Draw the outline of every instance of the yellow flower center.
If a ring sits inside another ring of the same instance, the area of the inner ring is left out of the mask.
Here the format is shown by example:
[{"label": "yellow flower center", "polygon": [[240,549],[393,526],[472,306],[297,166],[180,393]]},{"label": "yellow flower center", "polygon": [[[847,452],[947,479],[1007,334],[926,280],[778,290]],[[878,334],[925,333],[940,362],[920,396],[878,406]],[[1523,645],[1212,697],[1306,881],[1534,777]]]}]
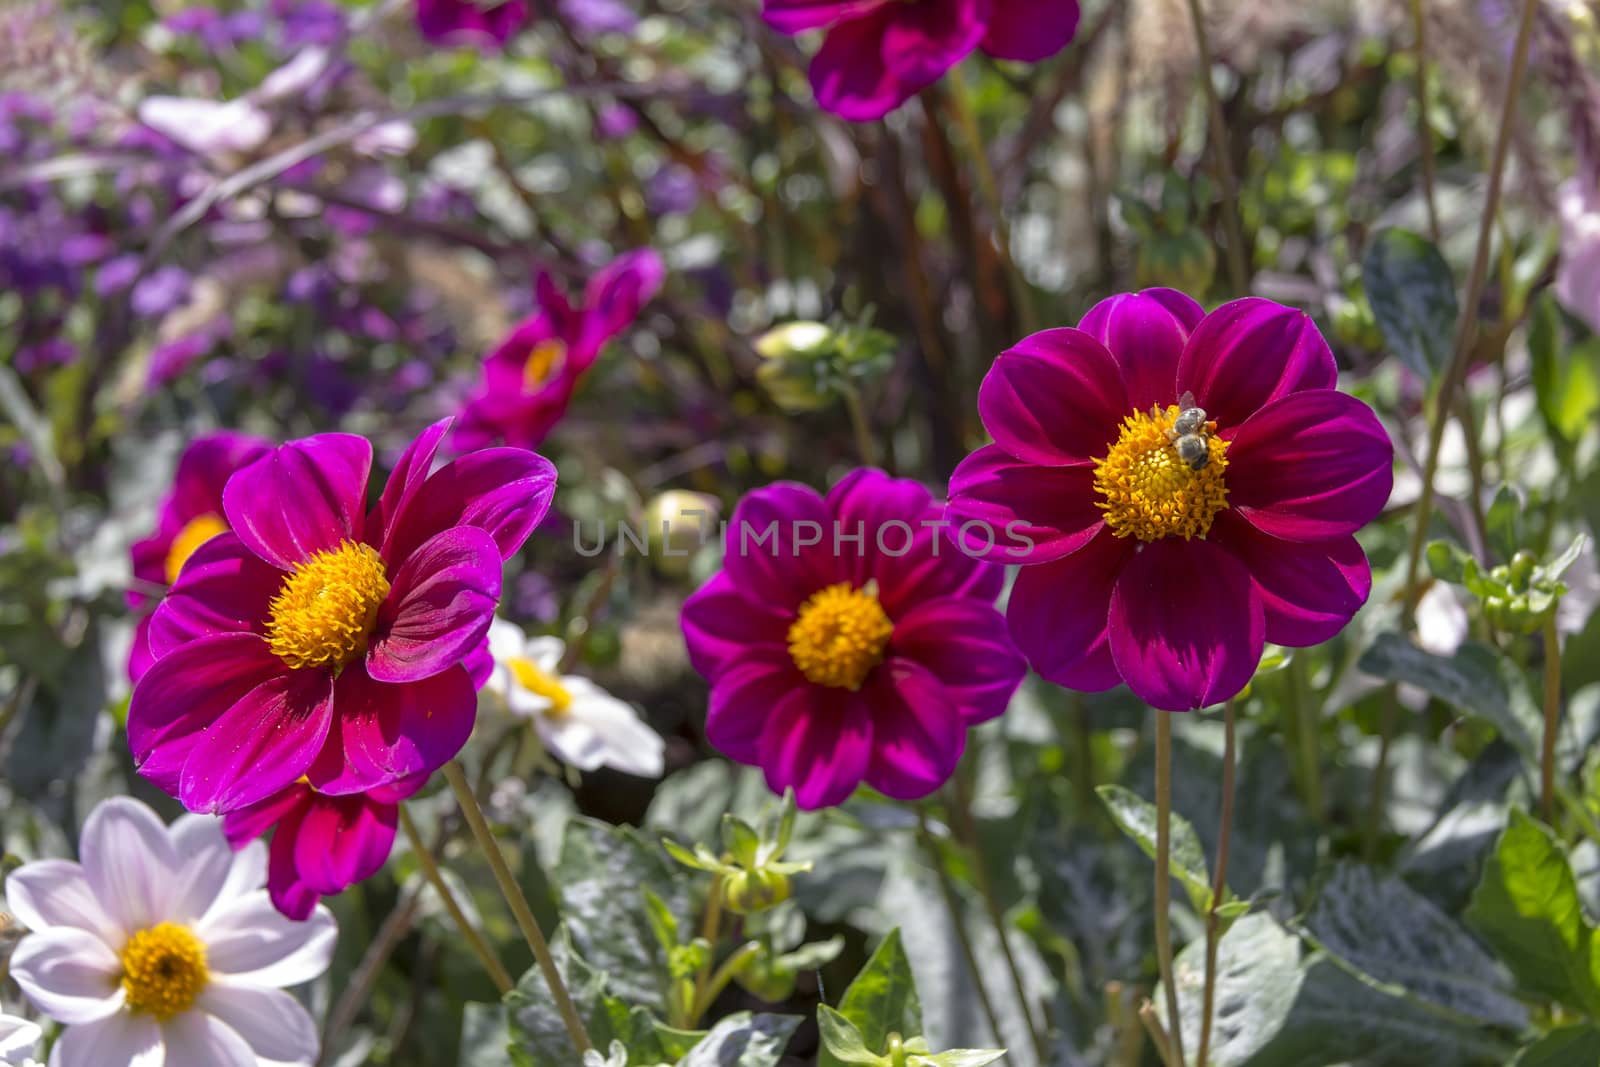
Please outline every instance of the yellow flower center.
[{"label": "yellow flower center", "polygon": [[1181,456],[1173,428],[1181,410],[1174,404],[1163,409],[1153,407],[1149,413],[1136,411],[1123,420],[1121,433],[1105,457],[1096,461],[1095,492],[1103,498],[1097,505],[1105,514],[1105,521],[1117,537],[1134,537],[1147,542],[1177,535],[1186,539],[1206,536],[1217,512],[1228,506],[1225,478],[1227,443],[1214,436],[1215,423],[1207,423],[1199,434],[1206,446],[1206,462],[1197,470]]},{"label": "yellow flower center", "polygon": [[542,670],[534,661],[524,658],[512,658],[506,664],[519,685],[531,692],[550,701],[552,706],[545,714],[551,717],[559,717],[566,713],[572,702],[572,695],[557,676]]},{"label": "yellow flower center", "polygon": [[788,649],[796,666],[808,680],[817,685],[857,690],[883,658],[893,630],[893,624],[879,603],[876,582],[872,581],[857,590],[847,582],[831,585],[815,593],[803,603],[787,635]]},{"label": "yellow flower center", "polygon": [[288,575],[270,607],[267,636],[270,649],[293,669],[325,666],[338,669],[364,653],[380,607],[390,588],[383,562],[374,547],[346,540],[337,548],[316,553]]},{"label": "yellow flower center", "polygon": [[122,976],[120,983],[126,994],[127,1005],[134,1013],[148,1013],[163,1022],[189,1010],[210,981],[205,946],[187,927],[163,921],[159,925],[134,933],[121,953]]},{"label": "yellow flower center", "polygon": [[205,513],[188,521],[171,542],[165,561],[165,574],[168,586],[176,582],[183,566],[199,547],[217,535],[228,531],[229,527],[223,519],[214,513]]},{"label": "yellow flower center", "polygon": [[526,360],[523,371],[523,381],[525,390],[530,392],[538,389],[546,383],[560,364],[566,359],[567,345],[558,338],[548,338],[535,345]]}]

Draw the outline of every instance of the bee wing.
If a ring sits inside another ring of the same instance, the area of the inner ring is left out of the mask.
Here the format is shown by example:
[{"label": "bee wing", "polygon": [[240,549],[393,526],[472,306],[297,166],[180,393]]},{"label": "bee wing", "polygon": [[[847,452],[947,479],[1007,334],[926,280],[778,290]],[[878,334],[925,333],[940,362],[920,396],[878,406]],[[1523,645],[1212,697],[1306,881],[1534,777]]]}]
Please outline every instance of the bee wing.
[{"label": "bee wing", "polygon": [[1189,390],[1185,390],[1178,400],[1178,407],[1182,410],[1186,410],[1196,406],[1194,394]]}]

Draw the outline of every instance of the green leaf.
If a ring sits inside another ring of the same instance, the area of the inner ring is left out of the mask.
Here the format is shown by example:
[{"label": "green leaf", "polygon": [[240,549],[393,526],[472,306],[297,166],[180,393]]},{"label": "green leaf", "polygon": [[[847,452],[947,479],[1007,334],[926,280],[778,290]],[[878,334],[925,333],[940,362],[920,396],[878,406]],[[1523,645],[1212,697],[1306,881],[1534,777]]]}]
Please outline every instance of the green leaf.
[{"label": "green leaf", "polygon": [[731,854],[738,865],[747,868],[755,867],[757,854],[760,847],[760,836],[755,828],[731,813],[724,816],[721,835],[724,848]]},{"label": "green leaf", "polygon": [[1553,1030],[1522,1051],[1514,1062],[1513,1067],[1591,1067],[1600,1062],[1600,1029],[1590,1026],[1575,1026]]},{"label": "green leaf", "polygon": [[752,1015],[745,1011],[723,1018],[681,1060],[678,1067],[776,1067],[782,1057],[794,1032],[802,1020],[797,1016],[766,1014]]},{"label": "green leaf", "polygon": [[1596,412],[1600,410],[1600,339],[1592,338],[1573,346],[1566,344],[1556,303],[1548,293],[1535,304],[1528,331],[1528,345],[1532,366],[1532,377],[1541,416],[1552,435],[1571,446],[1591,426]]},{"label": "green leaf", "polygon": [[[1209,910],[1212,894],[1206,858],[1198,836],[1189,822],[1175,812],[1171,817],[1170,865],[1173,876],[1183,885],[1195,910],[1203,914]],[[1096,790],[1119,828],[1137,843],[1147,856],[1154,858],[1156,851],[1156,808],[1131,790],[1115,785],[1102,785]]]},{"label": "green leaf", "polygon": [[1459,312],[1454,283],[1447,263],[1435,246],[1417,234],[1398,229],[1386,229],[1375,234],[1363,261],[1363,284],[1375,318],[1386,343],[1410,370],[1432,384],[1449,363]]},{"label": "green leaf", "polygon": [[[516,988],[506,995],[505,1003],[509,1016],[512,1061],[520,1067],[572,1067],[578,1056],[540,968],[534,965],[523,975]],[[609,1041],[609,1032],[597,1033],[591,1022],[605,1020],[604,997],[607,977],[574,954],[567,930],[564,926],[553,940],[552,951],[559,972],[594,1041]]]},{"label": "green leaf", "polygon": [[1439,580],[1461,585],[1464,580],[1465,564],[1470,558],[1465,551],[1453,543],[1442,540],[1434,540],[1427,545],[1425,557],[1431,574]]},{"label": "green leaf", "polygon": [[1537,760],[1538,739],[1542,734],[1542,716],[1516,666],[1489,648],[1470,642],[1461,646],[1454,657],[1446,658],[1423,651],[1398,633],[1380,634],[1359,661],[1360,670],[1386,680],[1414,685],[1464,712],[1488,722],[1527,759]]},{"label": "green leaf", "polygon": [[820,1037],[827,1054],[837,1063],[877,1067],[888,1062],[886,1058],[868,1049],[860,1031],[848,1018],[826,1005],[818,1005],[818,1022]]},{"label": "green leaf", "polygon": [[[1293,1006],[1302,981],[1299,941],[1268,915],[1260,914],[1240,918],[1219,941],[1211,1053],[1211,1067],[1232,1067],[1252,1062],[1251,1058],[1277,1035]],[[1203,1006],[1205,939],[1196,938],[1177,956],[1175,970],[1184,1047],[1190,1051],[1198,1048]],[[1152,999],[1165,1020],[1164,996],[1152,995]]]},{"label": "green leaf", "polygon": [[[897,927],[887,935],[846,991],[839,1005],[839,1013],[860,1031],[867,1049],[885,1050],[891,1032],[907,1038],[921,1035],[923,1026],[921,1007],[913,974]],[[819,1058],[819,1067],[834,1067],[841,1062],[825,1054]]]},{"label": "green leaf", "polygon": [[1522,520],[1526,505],[1522,493],[1512,486],[1502,485],[1498,489],[1486,514],[1486,529],[1489,545],[1498,560],[1509,561],[1524,544],[1525,533]]},{"label": "green leaf", "polygon": [[509,1048],[511,1043],[508,1012],[505,1004],[466,1003],[463,1008],[459,1063],[485,1067],[512,1067]]},{"label": "green leaf", "polygon": [[1519,810],[1513,810],[1469,905],[1465,919],[1511,971],[1522,989],[1590,1013],[1600,1011],[1600,986],[1597,982],[1595,952],[1600,949],[1593,926],[1584,914],[1575,879],[1565,850],[1549,830]]}]

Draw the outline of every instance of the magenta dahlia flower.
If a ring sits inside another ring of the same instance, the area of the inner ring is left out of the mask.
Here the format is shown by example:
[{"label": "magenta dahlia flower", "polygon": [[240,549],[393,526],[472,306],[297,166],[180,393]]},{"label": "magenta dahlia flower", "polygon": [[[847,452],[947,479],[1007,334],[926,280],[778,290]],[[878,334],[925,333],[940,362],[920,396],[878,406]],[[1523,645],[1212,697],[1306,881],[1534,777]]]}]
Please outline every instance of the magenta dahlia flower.
[{"label": "magenta dahlia flower", "polygon": [[537,278],[538,311],[520,323],[486,359],[482,383],[462,413],[455,443],[464,448],[476,448],[500,441],[529,448],[537,447],[564,415],[584,374],[591,368],[606,343],[629,326],[662,285],[665,265],[653,250],[640,250],[619,257],[590,279],[581,304],[574,306],[546,273]]},{"label": "magenta dahlia flower", "polygon": [[431,42],[448,45],[472,45],[486,51],[500,51],[527,21],[529,13],[528,0],[417,0],[417,24],[422,35]]},{"label": "magenta dahlia flower", "polygon": [[880,119],[938,80],[977,48],[997,59],[1036,63],[1056,55],[1073,39],[1080,18],[1077,0],[765,0],[764,19],[786,35],[824,28],[827,34],[811,65],[810,78],[819,106],[854,122]]},{"label": "magenta dahlia flower", "polygon": [[[1367,599],[1371,583],[1368,561],[1353,535],[1383,509],[1392,487],[1392,443],[1371,409],[1338,390],[1332,351],[1306,314],[1259,298],[1233,301],[1208,314],[1182,293],[1160,289],[1110,298],[1092,309],[1078,327],[1035,333],[997,359],[979,391],[980,414],[995,442],[966,458],[951,479],[948,517],[954,529],[971,522],[964,549],[1022,565],[1007,606],[1011,635],[1038,673],[1069,688],[1098,692],[1124,682],[1146,703],[1171,711],[1197,709],[1229,699],[1250,682],[1266,643],[1311,646],[1336,635]],[[991,547],[975,535],[983,529],[1010,530]]]},{"label": "magenta dahlia flower", "polygon": [[425,785],[427,775],[419,775],[360,794],[335,796],[323,795],[301,780],[279,794],[224,816],[223,829],[233,849],[240,850],[269,831],[275,831],[269,850],[267,885],[274,904],[283,915],[300,921],[308,918],[323,897],[336,895],[379,872],[390,856],[397,827],[399,804]]},{"label": "magenta dahlia flower", "polygon": [[862,468],[849,475],[823,497],[802,484],[778,483],[748,494],[736,509],[727,534],[724,569],[689,598],[681,617],[692,664],[712,685],[706,735],[713,745],[733,760],[761,767],[775,793],[793,786],[800,807],[814,809],[844,802],[861,782],[897,799],[928,796],[949,778],[964,751],[967,727],[1000,716],[1027,670],[993,604],[1003,582],[1003,569],[958,553],[939,533],[940,509],[925,486]]},{"label": "magenta dahlia flower", "polygon": [[229,529],[198,548],[151,620],[150,647],[157,659],[135,688],[128,715],[129,741],[140,772],[194,811],[224,813],[261,802],[303,778],[329,796],[363,792],[436,769],[455,755],[473,728],[477,693],[463,661],[482,645],[500,597],[503,560],[517,551],[548,510],[556,479],[551,463],[524,449],[494,449],[465,455],[429,474],[435,452],[450,425],[447,419],[429,428],[407,449],[372,512],[365,511],[372,450],[366,439],[329,433],[282,445],[229,479],[222,498]]},{"label": "magenta dahlia flower", "polygon": [[[222,494],[225,483],[235,471],[255,461],[271,449],[271,442],[244,434],[221,432],[194,438],[178,461],[171,490],[161,502],[155,534],[132,544],[131,557],[133,575],[146,587],[170,586],[190,556],[202,544],[229,528],[223,514]],[[148,629],[157,599],[141,590],[130,590],[126,597],[129,608],[139,613],[128,663],[129,679],[136,683],[154,660],[149,650]]]}]

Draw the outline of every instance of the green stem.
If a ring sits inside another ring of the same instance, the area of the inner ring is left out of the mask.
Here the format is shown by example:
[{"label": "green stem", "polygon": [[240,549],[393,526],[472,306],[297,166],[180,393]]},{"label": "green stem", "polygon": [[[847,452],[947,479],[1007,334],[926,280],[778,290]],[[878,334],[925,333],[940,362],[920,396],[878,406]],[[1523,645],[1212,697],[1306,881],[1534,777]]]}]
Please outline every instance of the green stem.
[{"label": "green stem", "polygon": [[499,959],[465,914],[442,875],[430,849],[426,845],[407,809],[403,805],[399,809],[399,821],[426,878],[433,887],[450,916],[502,995],[512,990],[515,984]]},{"label": "green stem", "polygon": [[1213,78],[1213,55],[1199,0],[1187,0],[1199,57],[1201,80],[1208,107],[1212,152],[1222,190],[1222,209],[1228,236],[1226,251],[1230,282],[1236,296],[1243,296],[1248,292],[1249,272],[1245,254],[1243,227],[1239,212],[1239,189],[1234,170],[1227,124]]},{"label": "green stem", "polygon": [[1212,896],[1206,919],[1205,980],[1196,1067],[1207,1067],[1212,1028],[1215,996],[1217,960],[1220,938],[1220,922],[1219,909],[1224,902],[1235,798],[1236,766],[1236,715],[1234,703],[1230,700],[1224,706],[1225,726],[1222,778],[1222,791],[1217,854]]},{"label": "green stem", "polygon": [[459,762],[453,761],[445,765],[444,772],[465,818],[490,866],[498,886],[542,972],[558,1012],[580,1057],[594,1047],[552,956],[548,944],[516,879],[509,867]]},{"label": "green stem", "polygon": [[872,436],[869,422],[862,404],[859,390],[853,386],[847,386],[842,389],[842,396],[851,424],[858,453],[863,465],[870,467],[877,466],[877,451]]},{"label": "green stem", "polygon": [[752,941],[746,943],[726,959],[711,977],[708,985],[697,994],[688,1028],[695,1029],[701,1019],[735,976],[742,965],[762,950],[760,942]]},{"label": "green stem", "polygon": [[1184,1067],[1181,1018],[1175,980],[1170,925],[1170,894],[1172,721],[1170,713],[1157,710],[1155,759],[1157,824],[1155,867],[1155,937],[1159,968],[1165,996],[1172,1067]]},{"label": "green stem", "polygon": [[1301,769],[1302,787],[1309,812],[1314,820],[1320,823],[1325,816],[1325,809],[1319,746],[1319,708],[1314,705],[1307,677],[1304,657],[1295,654],[1288,665],[1288,680],[1292,695],[1291,708],[1295,718],[1295,729],[1298,761]]},{"label": "green stem", "polygon": [[[712,978],[712,963],[721,932],[723,905],[724,876],[719,873],[714,876],[710,888],[700,936],[709,946],[707,959],[700,967],[695,977],[693,994],[689,1008],[692,1014],[704,996],[704,990]],[[690,1019],[686,1025],[692,1027],[694,1020]]]},{"label": "green stem", "polygon": [[1544,623],[1543,630],[1545,648],[1544,685],[1544,718],[1541,757],[1541,808],[1545,822],[1553,824],[1555,804],[1555,764],[1559,725],[1561,698],[1561,671],[1560,638],[1556,627],[1555,614],[1552,610]]},{"label": "green stem", "polygon": [[1384,811],[1387,801],[1388,777],[1393,735],[1397,720],[1397,698],[1394,687],[1390,686],[1386,689],[1380,711],[1379,731],[1380,735],[1379,751],[1373,774],[1363,852],[1368,863],[1375,862],[1384,823]]},{"label": "green stem", "polygon": [[1002,1040],[1002,1032],[998,1017],[979,968],[978,960],[966,922],[963,905],[927,823],[925,815],[919,807],[917,813],[918,826],[917,835],[935,873],[952,922],[952,926],[961,948],[983,1011],[996,1041]]}]

